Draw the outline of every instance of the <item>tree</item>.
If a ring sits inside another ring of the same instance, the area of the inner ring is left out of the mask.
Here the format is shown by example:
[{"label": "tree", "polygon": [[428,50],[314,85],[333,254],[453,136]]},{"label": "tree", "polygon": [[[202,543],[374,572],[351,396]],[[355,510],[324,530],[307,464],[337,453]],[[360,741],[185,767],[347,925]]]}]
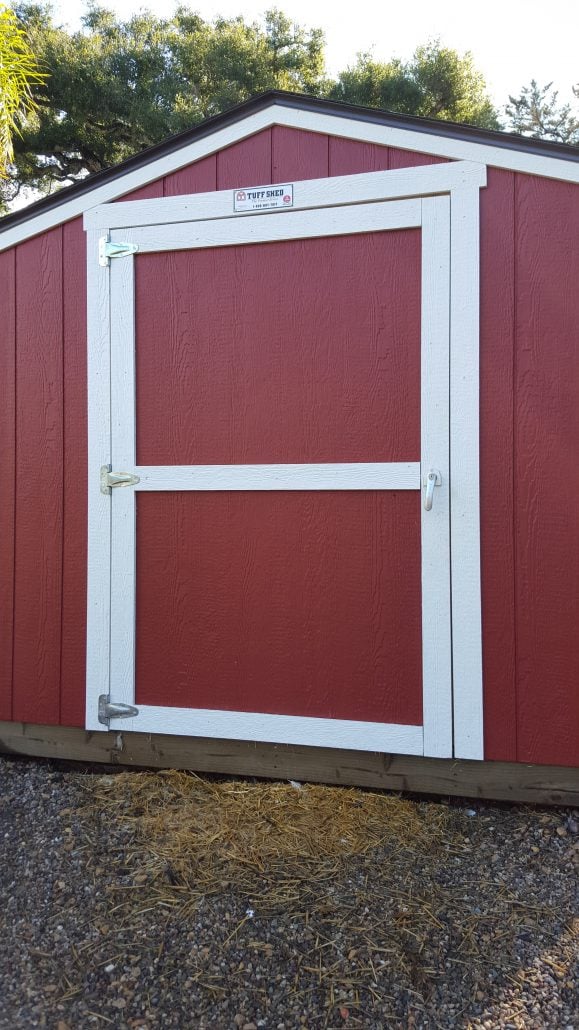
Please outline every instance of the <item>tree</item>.
[{"label": "tree", "polygon": [[475,68],[470,52],[461,56],[457,51],[441,46],[440,41],[435,40],[417,48],[409,63],[394,59],[387,63],[376,62],[370,54],[360,54],[356,64],[340,74],[330,94],[335,98],[346,102],[386,108],[393,111],[426,117],[443,119],[495,129],[500,127],[497,113],[488,95],[483,75]]},{"label": "tree", "polygon": [[22,131],[27,118],[34,109],[35,103],[32,94],[33,87],[44,80],[26,35],[20,26],[17,18],[13,11],[0,4],[0,177],[5,178],[8,173],[8,167],[14,156],[14,136]]},{"label": "tree", "polygon": [[[505,111],[509,120],[508,128],[512,131],[527,136],[572,144],[579,144],[579,120],[573,113],[570,104],[558,105],[558,92],[552,90],[552,82],[542,87],[537,84],[536,80],[532,80],[529,86],[523,87],[521,94],[516,98],[510,95]],[[572,89],[575,96],[579,96],[579,86]]]},{"label": "tree", "polygon": [[184,5],[169,17],[158,17],[145,10],[125,21],[99,6],[89,5],[79,31],[71,33],[54,22],[48,3],[23,0],[15,10],[48,77],[33,88],[37,109],[27,120],[15,142],[9,180],[3,186],[4,203],[9,203],[22,187],[45,192],[114,164],[255,94],[275,87],[413,114],[454,120],[489,127],[498,127],[497,115],[488,96],[482,75],[476,70],[470,54],[461,55],[435,41],[418,48],[408,63],[396,59],[382,64],[364,54],[334,82],[324,75],[324,37],[321,29],[304,29],[275,8],[267,12],[261,23],[248,23],[241,17],[206,21]]},{"label": "tree", "polygon": [[209,23],[186,7],[179,7],[171,18],[159,18],[145,11],[123,22],[105,9],[90,5],[82,21],[82,30],[71,34],[54,23],[48,5],[24,3],[16,9],[44,66],[51,72],[46,82],[36,90],[37,112],[27,123],[15,148],[14,162],[5,198],[10,200],[22,185],[45,191],[111,165],[179,131],[267,89],[277,88],[314,93],[325,90],[323,33],[319,29],[307,30],[297,26],[279,10],[267,11],[263,24],[247,24],[241,17]]}]

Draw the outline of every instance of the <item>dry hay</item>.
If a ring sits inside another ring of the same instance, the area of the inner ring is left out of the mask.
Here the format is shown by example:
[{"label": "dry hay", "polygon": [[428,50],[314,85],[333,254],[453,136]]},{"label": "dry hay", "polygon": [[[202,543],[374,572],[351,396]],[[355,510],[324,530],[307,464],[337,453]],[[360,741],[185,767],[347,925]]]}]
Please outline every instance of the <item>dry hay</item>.
[{"label": "dry hay", "polygon": [[129,824],[133,831],[132,860],[139,867],[141,882],[146,882],[167,900],[193,902],[203,895],[230,888],[251,895],[258,891],[262,903],[275,907],[303,901],[312,882],[332,878],[345,858],[364,855],[384,845],[421,852],[432,848],[448,828],[448,814],[444,806],[420,806],[399,797],[352,788],[236,780],[214,781],[186,772],[168,771],[159,773],[131,772],[101,777],[92,793],[92,804],[108,811],[108,816]]},{"label": "dry hay", "polygon": [[[86,813],[115,827],[114,840],[120,845],[115,874],[104,888],[118,933],[136,937],[149,922],[151,909],[166,913],[167,926],[185,921],[197,907],[219,919],[214,936],[204,931],[204,947],[190,953],[189,981],[212,998],[227,998],[237,983],[252,977],[250,963],[257,961],[273,985],[286,976],[287,1006],[312,1004],[326,1012],[325,1026],[372,1026],[375,1008],[385,1025],[400,1026],[397,998],[408,995],[414,1013],[435,1011],[438,985],[454,975],[466,1011],[490,977],[503,976],[519,991],[526,989],[518,959],[519,933],[553,939],[554,912],[530,900],[488,869],[488,852],[477,849],[477,841],[488,842],[495,834],[451,806],[351,788],[201,778],[193,774],[171,771],[162,773],[130,772],[89,779]],[[91,834],[88,820],[83,821],[96,863],[100,833]],[[110,962],[110,947],[100,963]],[[203,905],[211,895],[215,905]]]}]

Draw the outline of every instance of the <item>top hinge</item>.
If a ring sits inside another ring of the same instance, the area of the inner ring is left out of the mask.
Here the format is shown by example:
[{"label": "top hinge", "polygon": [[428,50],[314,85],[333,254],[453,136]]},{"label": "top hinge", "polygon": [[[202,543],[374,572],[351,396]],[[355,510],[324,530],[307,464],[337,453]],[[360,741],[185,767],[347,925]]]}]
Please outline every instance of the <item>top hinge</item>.
[{"label": "top hinge", "polygon": [[113,472],[110,465],[102,465],[100,471],[100,486],[102,494],[110,494],[112,489],[116,487],[136,485],[140,482],[139,476],[130,473],[122,472]]},{"label": "top hinge", "polygon": [[99,265],[105,267],[109,265],[111,258],[126,256],[136,253],[138,250],[138,246],[134,244],[119,242],[120,243],[113,242],[106,236],[99,238]]}]

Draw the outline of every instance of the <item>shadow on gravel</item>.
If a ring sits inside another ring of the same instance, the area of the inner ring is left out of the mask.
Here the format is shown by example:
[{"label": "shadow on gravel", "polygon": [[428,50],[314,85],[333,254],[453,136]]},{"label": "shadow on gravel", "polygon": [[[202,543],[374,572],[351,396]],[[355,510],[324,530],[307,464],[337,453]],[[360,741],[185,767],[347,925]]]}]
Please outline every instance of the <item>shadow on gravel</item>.
[{"label": "shadow on gravel", "polygon": [[181,773],[62,771],[49,763],[0,759],[0,880],[3,946],[0,959],[0,1028],[45,1027],[68,1030],[86,1027],[275,1028],[508,1027],[575,1027],[579,1025],[577,887],[579,856],[577,813],[464,802],[423,801],[355,789],[203,778]]}]

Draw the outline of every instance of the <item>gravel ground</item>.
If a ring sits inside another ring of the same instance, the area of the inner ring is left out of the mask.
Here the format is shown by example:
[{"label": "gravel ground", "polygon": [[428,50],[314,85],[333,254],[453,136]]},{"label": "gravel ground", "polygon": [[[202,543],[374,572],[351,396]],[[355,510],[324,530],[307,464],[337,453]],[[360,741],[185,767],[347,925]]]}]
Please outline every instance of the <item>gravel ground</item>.
[{"label": "gravel ground", "polygon": [[92,1027],[272,1030],[351,1028],[579,1028],[578,933],[579,812],[464,802],[412,802],[425,825],[446,826],[443,835],[433,833],[432,848],[417,850],[393,843],[334,861],[330,875],[306,878],[277,906],[271,899],[271,872],[247,896],[226,880],[192,906],[170,901],[171,871],[164,896],[150,880],[146,859],[147,841],[139,840],[137,822],[86,804],[104,772],[66,768],[49,763],[0,758],[0,1030],[35,1027],[69,1030]]}]

